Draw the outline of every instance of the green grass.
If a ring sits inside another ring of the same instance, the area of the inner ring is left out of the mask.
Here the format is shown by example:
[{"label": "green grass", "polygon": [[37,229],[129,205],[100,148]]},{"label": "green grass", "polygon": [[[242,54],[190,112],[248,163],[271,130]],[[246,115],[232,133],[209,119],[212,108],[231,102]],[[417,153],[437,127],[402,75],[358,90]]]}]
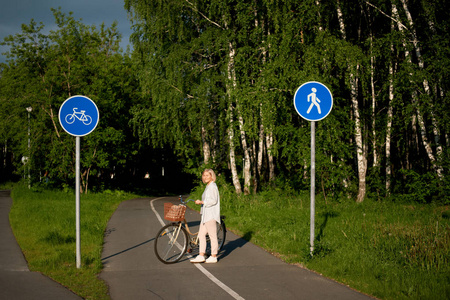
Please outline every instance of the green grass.
[{"label": "green grass", "polygon": [[75,197],[74,193],[42,190],[34,188],[29,189],[19,184],[14,187],[12,192],[13,204],[10,214],[10,222],[15,236],[27,260],[30,270],[40,272],[54,279],[85,299],[109,299],[107,285],[97,277],[102,268],[101,256],[104,232],[109,218],[122,201],[135,197],[134,195],[118,192],[108,192],[100,194],[80,194],[80,234],[81,256],[81,268],[76,268],[76,242]]},{"label": "green grass", "polygon": [[[327,204],[318,196],[316,200],[316,235],[314,256],[310,257],[309,248],[310,213],[309,192],[287,195],[280,191],[261,193],[256,196],[236,197],[228,185],[220,185],[222,215],[226,215],[227,227],[248,240],[268,250],[287,262],[308,268],[365,293],[384,299],[450,299],[450,287],[450,211],[448,206],[365,201],[359,205],[346,198],[341,203],[331,202]],[[100,258],[103,242],[103,234],[110,216],[121,202],[136,196],[118,192],[81,195],[81,246],[82,268],[76,269],[75,244],[75,197],[73,193],[32,189],[17,184],[13,190],[14,203],[9,217],[15,235],[25,255],[31,270],[42,272],[86,299],[109,299],[106,285],[98,277],[102,267]],[[194,190],[191,198],[200,199],[203,188]]]},{"label": "green grass", "polygon": [[[449,265],[450,251],[450,212],[448,206],[438,206],[430,204],[401,204],[390,202],[377,202],[366,200],[360,204],[347,199],[340,203],[324,203],[321,197],[316,198],[315,235],[314,254],[311,258],[309,246],[310,232],[310,204],[309,191],[303,194],[282,196],[279,192],[268,192],[255,196],[235,197],[228,186],[221,186],[221,210],[226,216],[227,227],[248,240],[264,248],[289,263],[302,266],[363,292],[381,299],[450,299],[450,269]],[[199,200],[202,191],[196,190],[192,196]]]}]

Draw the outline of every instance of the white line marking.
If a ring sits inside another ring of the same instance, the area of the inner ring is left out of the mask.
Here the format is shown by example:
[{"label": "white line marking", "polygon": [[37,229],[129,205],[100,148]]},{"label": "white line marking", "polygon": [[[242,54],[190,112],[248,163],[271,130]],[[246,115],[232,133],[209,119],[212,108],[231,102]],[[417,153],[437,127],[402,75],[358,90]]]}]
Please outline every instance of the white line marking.
[{"label": "white line marking", "polygon": [[[222,282],[219,280],[212,274],[207,270],[200,264],[192,264],[195,266],[205,275],[213,282],[221,288],[235,299],[238,300],[246,300]],[[164,227],[165,223],[159,214],[156,210],[153,204],[153,202],[157,200],[163,199],[166,197],[160,197],[162,198],[157,198],[150,201],[150,205],[152,210],[156,216],[161,225]],[[186,254],[190,257],[193,257],[189,254]]]}]

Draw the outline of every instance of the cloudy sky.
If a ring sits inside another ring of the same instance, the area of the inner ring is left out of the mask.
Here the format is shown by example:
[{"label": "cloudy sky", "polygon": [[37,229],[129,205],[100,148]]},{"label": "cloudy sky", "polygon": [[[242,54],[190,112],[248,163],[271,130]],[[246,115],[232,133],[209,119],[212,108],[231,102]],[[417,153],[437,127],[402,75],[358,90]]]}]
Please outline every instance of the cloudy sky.
[{"label": "cloudy sky", "polygon": [[[37,23],[41,22],[45,25],[43,33],[47,33],[51,30],[56,28],[53,15],[50,9],[61,7],[61,11],[65,13],[73,12],[73,17],[77,20],[81,19],[83,24],[88,25],[95,25],[99,28],[103,21],[108,28],[114,21],[118,21],[118,29],[122,36],[121,46],[125,51],[131,33],[130,24],[127,18],[127,13],[124,8],[124,0],[0,0],[0,41],[3,41],[6,36],[13,35],[21,32],[21,24],[29,24],[31,19],[34,19]],[[0,45],[0,53],[7,51],[6,47]],[[5,56],[0,54],[0,62],[5,62]]]}]

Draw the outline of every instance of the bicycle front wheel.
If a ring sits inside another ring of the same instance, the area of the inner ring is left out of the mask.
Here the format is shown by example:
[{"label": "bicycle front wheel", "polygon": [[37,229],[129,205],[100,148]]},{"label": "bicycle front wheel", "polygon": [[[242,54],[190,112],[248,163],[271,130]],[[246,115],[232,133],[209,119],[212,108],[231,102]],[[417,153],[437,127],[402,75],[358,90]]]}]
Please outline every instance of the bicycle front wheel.
[{"label": "bicycle front wheel", "polygon": [[188,235],[185,229],[179,224],[172,223],[165,226],[160,230],[156,236],[154,246],[154,250],[157,257],[160,261],[166,264],[177,263],[186,252],[188,244]]}]

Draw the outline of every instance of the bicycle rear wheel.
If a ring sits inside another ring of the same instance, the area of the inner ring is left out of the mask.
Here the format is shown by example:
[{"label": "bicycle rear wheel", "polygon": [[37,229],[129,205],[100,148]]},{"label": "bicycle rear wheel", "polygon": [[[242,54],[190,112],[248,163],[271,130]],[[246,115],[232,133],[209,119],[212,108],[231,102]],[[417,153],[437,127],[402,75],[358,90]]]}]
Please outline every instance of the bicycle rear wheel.
[{"label": "bicycle rear wheel", "polygon": [[[217,229],[218,249],[219,253],[223,247],[225,242],[226,236],[226,227],[224,222],[222,218],[221,220],[221,224],[220,224],[216,222]],[[210,239],[208,234],[207,236],[207,247],[206,251],[209,252],[211,251],[211,244]]]},{"label": "bicycle rear wheel", "polygon": [[224,222],[222,218],[221,223],[221,224],[218,224],[217,222],[217,236],[218,240],[219,252],[223,247],[225,242],[226,236],[226,227]]},{"label": "bicycle rear wheel", "polygon": [[185,229],[179,224],[172,223],[167,225],[160,229],[160,230],[156,236],[154,246],[154,250],[157,257],[160,261],[166,264],[177,263],[186,252],[188,244],[188,235]]}]

